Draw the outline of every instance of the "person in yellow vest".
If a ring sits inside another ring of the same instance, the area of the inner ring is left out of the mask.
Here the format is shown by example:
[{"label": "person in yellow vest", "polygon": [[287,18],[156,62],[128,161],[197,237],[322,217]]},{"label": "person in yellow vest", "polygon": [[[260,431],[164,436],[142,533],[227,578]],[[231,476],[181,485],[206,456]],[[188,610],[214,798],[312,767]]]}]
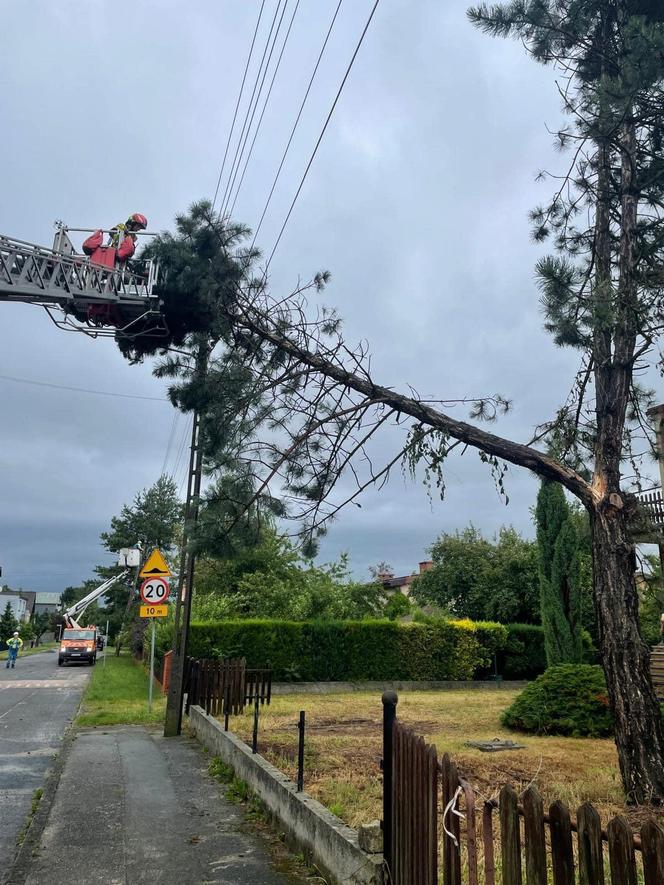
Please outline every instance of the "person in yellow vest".
[{"label": "person in yellow vest", "polygon": [[122,263],[133,256],[137,239],[136,232],[147,229],[147,218],[143,215],[139,213],[134,213],[129,217],[125,223],[120,223],[116,225],[111,229],[109,237],[109,244],[117,250],[117,260]]},{"label": "person in yellow vest", "polygon": [[15,631],[12,638],[6,641],[6,644],[8,648],[8,654],[6,668],[14,668],[18,654],[23,645],[23,642],[19,635],[18,631]]}]

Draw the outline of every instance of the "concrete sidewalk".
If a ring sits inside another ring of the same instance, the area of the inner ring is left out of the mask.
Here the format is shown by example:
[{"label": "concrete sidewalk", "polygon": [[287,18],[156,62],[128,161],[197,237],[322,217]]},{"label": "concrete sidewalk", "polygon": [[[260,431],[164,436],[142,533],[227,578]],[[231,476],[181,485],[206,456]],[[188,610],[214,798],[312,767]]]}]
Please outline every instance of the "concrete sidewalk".
[{"label": "concrete sidewalk", "polygon": [[138,726],[80,731],[73,742],[38,848],[9,881],[29,885],[70,885],[74,883],[113,885],[222,883],[226,885],[283,885],[297,881],[276,871],[264,839],[251,832],[244,821],[242,810],[225,800],[222,787],[207,774],[208,758],[191,738],[164,739],[159,733]]}]

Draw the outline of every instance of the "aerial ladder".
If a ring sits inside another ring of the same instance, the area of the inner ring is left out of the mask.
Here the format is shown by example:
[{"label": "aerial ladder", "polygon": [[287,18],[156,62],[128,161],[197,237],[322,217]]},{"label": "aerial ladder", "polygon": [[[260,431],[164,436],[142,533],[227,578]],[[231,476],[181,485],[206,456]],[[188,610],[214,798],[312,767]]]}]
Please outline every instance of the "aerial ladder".
[{"label": "aerial ladder", "polygon": [[162,310],[163,306],[155,292],[159,277],[158,263],[152,260],[134,261],[118,265],[101,264],[92,257],[77,253],[69,234],[75,231],[86,232],[84,228],[69,228],[62,222],[56,222],[56,232],[52,249],[47,248],[0,234],[0,302],[20,302],[42,306],[57,327],[64,330],[82,332],[93,337],[152,335],[163,336],[168,333]]},{"label": "aerial ladder", "polygon": [[140,562],[140,550],[134,549],[122,549],[118,564],[126,566],[121,572],[111,577],[72,605],[62,613],[63,624],[60,637],[60,645],[58,653],[58,666],[71,662],[86,662],[93,666],[96,660],[98,630],[95,625],[82,625],[78,619],[83,617],[84,613],[92,603],[103,597],[105,593],[128,576],[132,570],[132,566],[138,566]]}]

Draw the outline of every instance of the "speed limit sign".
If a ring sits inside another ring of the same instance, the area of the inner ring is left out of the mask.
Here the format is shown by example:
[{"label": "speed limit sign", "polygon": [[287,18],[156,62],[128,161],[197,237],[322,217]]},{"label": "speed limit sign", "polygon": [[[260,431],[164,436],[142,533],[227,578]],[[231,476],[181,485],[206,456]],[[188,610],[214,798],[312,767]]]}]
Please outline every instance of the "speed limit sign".
[{"label": "speed limit sign", "polygon": [[140,588],[141,599],[146,603],[154,605],[168,601],[170,591],[168,581],[164,578],[154,577],[148,579],[143,582]]}]

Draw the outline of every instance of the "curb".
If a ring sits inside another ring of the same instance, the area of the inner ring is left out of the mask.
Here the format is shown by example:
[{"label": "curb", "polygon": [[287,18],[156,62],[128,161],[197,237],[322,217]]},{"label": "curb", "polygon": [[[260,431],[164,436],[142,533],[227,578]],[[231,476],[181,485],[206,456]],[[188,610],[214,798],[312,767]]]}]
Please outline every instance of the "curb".
[{"label": "curb", "polygon": [[[63,770],[66,764],[77,730],[73,721],[67,728],[63,737],[62,744],[53,766],[47,773],[38,807],[28,827],[22,843],[17,850],[11,863],[6,878],[1,879],[2,885],[22,885],[26,880],[33,857],[33,852],[38,846],[53,805]],[[77,709],[74,719],[79,714]]]}]

